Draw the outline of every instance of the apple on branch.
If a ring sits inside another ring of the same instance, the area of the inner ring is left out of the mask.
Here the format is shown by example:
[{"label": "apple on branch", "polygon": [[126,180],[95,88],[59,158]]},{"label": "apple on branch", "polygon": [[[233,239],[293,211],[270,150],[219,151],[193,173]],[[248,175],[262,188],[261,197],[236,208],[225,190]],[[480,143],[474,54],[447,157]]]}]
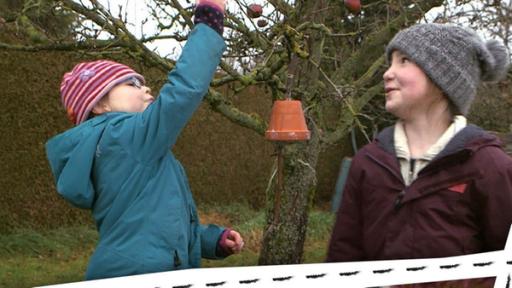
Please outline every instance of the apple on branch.
[{"label": "apple on branch", "polygon": [[251,18],[257,18],[261,16],[263,11],[262,6],[258,4],[252,4],[247,7],[247,15]]},{"label": "apple on branch", "polygon": [[266,27],[268,25],[268,21],[264,19],[259,19],[257,22],[257,26],[261,28]]},{"label": "apple on branch", "polygon": [[361,10],[361,4],[360,0],[344,0],[344,4],[347,9],[352,13],[354,14],[358,14]]}]

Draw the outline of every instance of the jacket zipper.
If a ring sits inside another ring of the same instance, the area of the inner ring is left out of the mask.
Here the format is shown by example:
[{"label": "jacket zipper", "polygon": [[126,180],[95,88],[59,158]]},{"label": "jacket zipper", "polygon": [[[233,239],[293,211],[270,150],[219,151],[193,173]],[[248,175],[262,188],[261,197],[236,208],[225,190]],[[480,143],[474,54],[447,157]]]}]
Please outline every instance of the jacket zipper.
[{"label": "jacket zipper", "polygon": [[[399,194],[395,200],[394,205],[395,212],[401,208],[402,204],[402,200],[405,194],[405,189],[403,189]],[[413,180],[411,180],[414,175],[415,166],[416,160],[414,159],[410,159],[409,166],[408,179],[411,185]]]},{"label": "jacket zipper", "polygon": [[[397,178],[401,183],[405,186],[404,179],[400,176],[402,175],[397,175],[397,174],[392,168],[387,165],[383,163],[372,155],[368,153],[366,155],[375,162],[384,168]],[[405,194],[405,188],[404,188],[397,196],[394,202],[394,210],[396,211],[400,209],[402,205],[402,200]]]},{"label": "jacket zipper", "polygon": [[384,168],[388,171],[398,179],[399,179],[401,183],[405,185],[405,184],[401,176],[402,175],[399,175],[392,169],[387,165],[383,163],[372,155],[368,153],[366,155],[375,162]]},{"label": "jacket zipper", "polygon": [[414,159],[410,159],[409,164],[408,180],[409,184],[410,185],[413,181],[414,172],[415,168],[416,160]]}]

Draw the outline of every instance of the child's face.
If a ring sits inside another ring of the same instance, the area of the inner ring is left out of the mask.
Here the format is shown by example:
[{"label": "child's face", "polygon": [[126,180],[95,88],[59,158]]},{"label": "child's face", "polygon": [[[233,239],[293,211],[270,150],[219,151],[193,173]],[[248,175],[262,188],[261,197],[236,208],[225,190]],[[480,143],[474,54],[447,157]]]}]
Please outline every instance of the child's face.
[{"label": "child's face", "polygon": [[392,54],[391,61],[391,65],[383,75],[385,88],[386,100],[385,107],[387,111],[402,119],[406,119],[420,112],[425,112],[437,101],[444,98],[441,91],[415,63],[399,51],[395,50]]},{"label": "child's face", "polygon": [[142,86],[139,80],[135,78],[116,86],[104,97],[97,103],[93,110],[94,114],[100,114],[108,112],[142,112],[154,101],[154,97],[150,94],[151,92],[150,87]]}]

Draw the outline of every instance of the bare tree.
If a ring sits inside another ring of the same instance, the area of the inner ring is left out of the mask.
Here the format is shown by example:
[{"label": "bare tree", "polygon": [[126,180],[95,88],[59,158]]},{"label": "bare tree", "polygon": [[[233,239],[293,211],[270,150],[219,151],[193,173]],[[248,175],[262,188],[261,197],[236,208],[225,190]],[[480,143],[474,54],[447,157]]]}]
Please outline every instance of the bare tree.
[{"label": "bare tree", "polygon": [[[228,85],[234,94],[240,93],[249,86],[256,85],[267,88],[272,99],[283,99],[287,94],[302,101],[311,135],[310,141],[290,144],[277,143],[275,148],[283,154],[282,186],[276,186],[276,168],[272,171],[267,191],[267,218],[259,264],[290,264],[302,262],[308,215],[316,187],[316,167],[319,153],[325,147],[339,141],[355,126],[365,133],[367,123],[377,120],[362,112],[370,102],[383,99],[381,77],[385,63],[383,53],[386,44],[397,31],[422,19],[431,8],[442,5],[443,0],[365,0],[361,13],[355,15],[346,9],[341,0],[268,0],[264,5],[266,13],[259,19],[251,19],[246,12],[250,1],[232,0],[238,9],[231,9],[226,13],[225,32],[228,49],[220,66],[219,76],[213,81],[205,99],[213,111],[220,113],[230,120],[263,136],[267,126],[266,120],[252,111],[242,111],[231,103],[230,98],[219,92],[219,87]],[[178,43],[185,41],[193,23],[193,3],[175,0],[154,0],[149,2],[150,19],[157,22],[158,31],[152,35],[136,34],[129,27],[124,12],[115,15],[97,0],[81,1],[61,0],[52,2],[52,9],[75,16],[77,27],[73,41],[51,36],[33,20],[28,22],[44,40],[31,44],[0,43],[0,49],[32,51],[49,50],[69,50],[102,53],[125,53],[136,59],[165,72],[173,68],[174,61],[148,48],[148,44],[157,40],[170,39]],[[30,8],[15,15],[12,21],[19,21]],[[25,0],[25,5],[41,3],[33,0]]]},{"label": "bare tree", "polygon": [[58,6],[51,0],[28,1],[0,0],[0,39],[2,42],[17,43],[40,43],[38,44],[46,43],[51,38],[55,41],[61,41],[65,40],[69,41],[73,40],[73,34],[75,15],[58,8]]},{"label": "bare tree", "polygon": [[497,0],[457,0],[455,1],[449,1],[436,13],[432,13],[435,22],[450,23],[458,23],[470,27],[491,38],[501,39],[508,48],[512,47],[512,0],[501,1]]}]

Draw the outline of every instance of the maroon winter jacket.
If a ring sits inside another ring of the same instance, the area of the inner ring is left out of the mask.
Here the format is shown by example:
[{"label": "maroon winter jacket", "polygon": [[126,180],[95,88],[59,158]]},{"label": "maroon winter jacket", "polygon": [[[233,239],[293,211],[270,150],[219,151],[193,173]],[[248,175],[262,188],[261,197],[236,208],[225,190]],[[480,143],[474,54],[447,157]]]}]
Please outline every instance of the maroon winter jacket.
[{"label": "maroon winter jacket", "polygon": [[331,238],[328,251],[327,261],[335,262],[383,260],[446,257],[484,252],[504,249],[505,243],[512,220],[512,159],[503,151],[498,139],[475,125],[468,125],[451,140],[442,152],[424,168],[410,186],[405,186],[400,171],[399,163],[395,155],[393,139],[394,127],[387,128],[379,134],[376,140],[364,147],[354,156]]}]

